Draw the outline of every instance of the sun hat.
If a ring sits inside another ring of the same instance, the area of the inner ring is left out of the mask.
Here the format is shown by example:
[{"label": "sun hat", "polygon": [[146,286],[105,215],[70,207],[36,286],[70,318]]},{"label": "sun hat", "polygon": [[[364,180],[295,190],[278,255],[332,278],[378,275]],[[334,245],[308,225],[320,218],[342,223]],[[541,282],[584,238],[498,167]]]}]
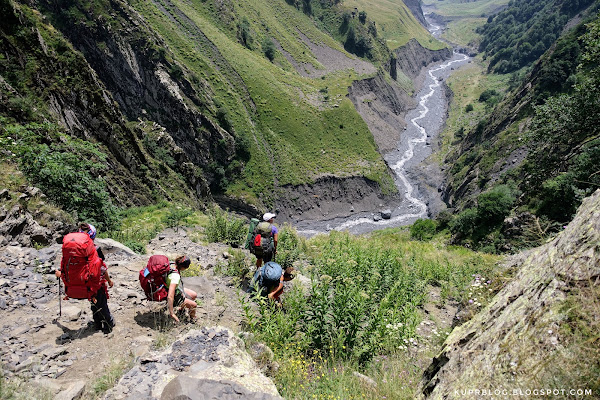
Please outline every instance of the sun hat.
[{"label": "sun hat", "polygon": [[263,215],[263,220],[265,221],[269,221],[271,219],[276,217],[276,214],[270,213],[268,212]]}]

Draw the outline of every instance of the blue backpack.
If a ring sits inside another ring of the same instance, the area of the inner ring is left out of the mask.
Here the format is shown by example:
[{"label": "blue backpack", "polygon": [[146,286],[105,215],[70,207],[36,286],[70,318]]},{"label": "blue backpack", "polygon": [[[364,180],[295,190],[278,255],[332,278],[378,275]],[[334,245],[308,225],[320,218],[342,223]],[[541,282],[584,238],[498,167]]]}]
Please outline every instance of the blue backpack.
[{"label": "blue backpack", "polygon": [[278,264],[272,261],[269,261],[261,268],[262,270],[261,276],[263,285],[268,286],[278,285],[280,281],[281,277],[283,273],[282,267]]},{"label": "blue backpack", "polygon": [[278,264],[272,261],[266,263],[259,269],[255,273],[252,279],[250,284],[249,291],[252,291],[255,285],[258,285],[260,291],[265,295],[268,289],[268,288],[279,284],[283,271],[282,267]]}]

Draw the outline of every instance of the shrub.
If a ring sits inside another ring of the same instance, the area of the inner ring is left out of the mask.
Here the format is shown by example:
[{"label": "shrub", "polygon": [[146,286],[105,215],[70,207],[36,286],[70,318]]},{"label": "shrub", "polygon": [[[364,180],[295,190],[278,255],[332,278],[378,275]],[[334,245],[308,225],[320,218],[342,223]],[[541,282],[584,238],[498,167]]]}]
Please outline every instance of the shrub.
[{"label": "shrub", "polygon": [[487,192],[479,195],[477,201],[477,215],[481,224],[484,226],[492,227],[503,222],[504,218],[508,216],[516,199],[512,190],[506,185],[499,185]]},{"label": "shrub", "polygon": [[271,62],[274,60],[276,49],[274,43],[272,39],[268,37],[265,37],[262,43],[262,48],[265,55]]},{"label": "shrub", "polygon": [[177,206],[177,207],[169,209],[168,213],[163,217],[162,221],[167,227],[172,228],[178,228],[185,224],[186,219],[193,213],[191,209],[184,208]]},{"label": "shrub", "polygon": [[137,241],[133,240],[129,240],[124,243],[123,244],[135,252],[139,254],[145,254],[146,252],[146,248],[144,243]]},{"label": "shrub", "polygon": [[294,262],[300,259],[304,245],[302,240],[297,233],[291,226],[286,224],[279,232],[278,237],[278,245],[277,249],[276,262],[281,265],[284,269],[293,266]]},{"label": "shrub", "polygon": [[247,232],[246,224],[245,220],[231,215],[217,207],[216,207],[209,211],[209,220],[206,232],[207,239],[211,242],[221,242],[235,247],[239,247],[243,243],[246,238]]},{"label": "shrub", "polygon": [[[15,125],[6,128],[6,132],[17,140],[14,150],[19,156],[20,168],[33,183],[37,186],[55,203],[67,211],[77,213],[77,218],[95,224],[99,229],[104,230],[114,227],[117,223],[117,209],[112,203],[103,177],[107,169],[106,164],[107,157],[95,144],[60,134],[58,127],[52,124],[37,124],[33,123],[25,126]],[[50,136],[61,136],[60,141],[49,145],[44,142]]]},{"label": "shrub", "polygon": [[473,208],[468,208],[463,211],[459,214],[456,217],[450,224],[450,231],[459,237],[467,237],[471,235],[474,231],[478,218],[477,209]]},{"label": "shrub", "polygon": [[246,260],[245,254],[242,250],[231,250],[231,256],[226,263],[223,263],[217,266],[217,270],[221,273],[225,275],[235,277],[241,280],[249,273],[251,269],[252,263],[247,263]]},{"label": "shrub", "polygon": [[546,180],[543,184],[540,196],[542,200],[538,210],[539,214],[544,215],[554,220],[564,222],[571,219],[581,201],[579,196],[579,192],[575,186],[571,174],[565,173],[551,179]]},{"label": "shrub", "polygon": [[410,228],[410,234],[412,238],[419,240],[428,240],[432,238],[436,232],[437,225],[435,221],[428,219],[418,219]]},{"label": "shrub", "polygon": [[472,111],[473,111],[474,108],[472,104],[469,103],[469,105],[468,103],[465,109],[466,112],[468,113]]}]

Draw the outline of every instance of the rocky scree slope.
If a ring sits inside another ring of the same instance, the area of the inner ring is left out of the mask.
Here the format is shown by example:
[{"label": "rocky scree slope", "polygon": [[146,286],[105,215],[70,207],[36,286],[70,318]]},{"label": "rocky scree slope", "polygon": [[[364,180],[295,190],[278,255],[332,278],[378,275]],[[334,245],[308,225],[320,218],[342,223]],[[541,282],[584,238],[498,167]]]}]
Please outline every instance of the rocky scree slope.
[{"label": "rocky scree slope", "polygon": [[[600,279],[600,189],[584,201],[574,219],[554,240],[540,247],[510,257],[504,267],[515,276],[492,300],[488,306],[466,323],[455,328],[445,342],[443,348],[424,374],[419,391],[419,398],[437,399],[456,398],[480,398],[478,393],[465,394],[465,389],[502,390],[545,388],[554,389],[590,389],[593,384],[597,390],[598,353],[597,338],[598,300],[598,283]],[[591,336],[582,343],[572,341],[578,330],[578,322],[591,329]],[[574,310],[590,310],[590,314],[580,321],[572,317]],[[579,378],[574,386],[573,377]]]}]

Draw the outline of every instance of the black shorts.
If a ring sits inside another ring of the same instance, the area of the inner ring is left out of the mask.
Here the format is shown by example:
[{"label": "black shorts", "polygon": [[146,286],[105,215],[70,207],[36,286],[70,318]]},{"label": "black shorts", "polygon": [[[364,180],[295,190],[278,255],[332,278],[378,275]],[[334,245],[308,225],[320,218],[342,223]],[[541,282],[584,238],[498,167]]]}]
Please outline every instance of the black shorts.
[{"label": "black shorts", "polygon": [[182,293],[182,292],[177,291],[175,294],[173,303],[174,307],[175,307],[179,306],[183,304],[185,300],[185,296]]}]

